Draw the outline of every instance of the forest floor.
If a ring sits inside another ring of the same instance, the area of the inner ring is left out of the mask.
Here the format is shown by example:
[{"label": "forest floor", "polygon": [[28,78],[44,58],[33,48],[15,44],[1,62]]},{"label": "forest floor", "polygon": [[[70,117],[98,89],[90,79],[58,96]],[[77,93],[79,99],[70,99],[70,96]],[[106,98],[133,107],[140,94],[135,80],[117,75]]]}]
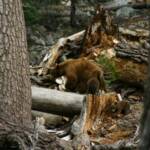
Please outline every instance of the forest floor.
[{"label": "forest floor", "polygon": [[[132,78],[132,76],[125,78],[123,76],[124,81],[116,78],[110,79],[106,79],[108,91],[110,92],[114,92],[121,95],[121,98],[125,101],[129,103],[130,107],[129,111],[124,115],[120,116],[112,121],[103,124],[103,128],[99,129],[98,132],[94,132],[94,137],[91,141],[97,144],[113,144],[113,143],[123,139],[133,139],[139,126],[141,115],[143,110],[144,90],[145,74],[146,70],[138,75],[134,73],[134,66],[129,66],[133,75],[136,79]],[[147,33],[149,26],[146,20],[147,17],[150,12],[149,10],[146,10],[139,14],[141,15],[143,20],[131,23],[132,19],[130,21],[131,24],[129,25],[126,19],[122,22],[120,22],[123,29],[126,33],[126,38],[122,37],[122,41],[126,43],[124,47],[127,46],[127,50],[136,49],[138,51],[142,47],[143,49],[143,43],[141,42],[143,39],[148,43],[144,36],[140,34],[141,27]],[[42,28],[40,32],[36,31],[34,35],[38,36],[38,32],[40,33],[40,39],[43,39],[39,42],[36,38],[32,38],[33,35],[29,34],[29,42],[33,40],[35,44],[31,44],[30,49],[30,53],[34,53],[35,49],[40,46],[38,53],[36,52],[34,56],[31,56],[31,63],[32,67],[37,66],[42,62],[43,57],[49,52],[49,48],[51,50],[52,46],[55,45],[55,42],[58,37],[64,37],[66,31],[70,30],[69,33],[79,31],[79,28],[75,29],[69,29],[62,25],[60,28],[60,32],[57,33],[57,38],[54,38],[50,35],[49,37],[51,41],[50,45],[46,44],[45,35],[41,36],[41,31],[46,29]],[[147,61],[140,57],[128,56],[122,55],[121,59],[123,58],[124,60],[129,59],[135,59],[131,62],[134,62],[139,65],[139,69],[141,64],[147,69]],[[64,123],[66,124],[54,126],[49,126],[47,130],[52,130],[55,132],[65,130],[65,128],[68,124],[70,127],[70,122],[72,121],[72,117]],[[56,89],[60,90],[58,86],[60,85],[54,81],[48,81],[47,83],[43,83],[43,87]],[[41,80],[41,77],[37,76],[31,68],[31,77],[36,76],[36,80]],[[131,31],[137,28],[136,35]],[[32,84],[37,85],[36,81],[32,79]],[[139,15],[138,11],[137,14],[132,16],[133,18]],[[134,80],[134,85],[133,83],[129,83],[126,81],[131,81]],[[112,71],[113,66],[110,66],[110,71]],[[105,65],[111,65],[107,61]],[[144,48],[147,50],[150,46],[148,44],[148,48]],[[118,54],[122,54],[119,50]],[[139,76],[140,80],[136,80]],[[41,51],[44,47],[44,52]],[[126,74],[123,70],[123,74],[127,75]],[[46,34],[50,32],[45,31]],[[54,31],[50,33],[51,35]],[[44,41],[42,46],[42,41]],[[67,47],[65,50],[67,51]],[[95,48],[96,50],[99,48]],[[147,58],[147,52],[146,55]]]}]

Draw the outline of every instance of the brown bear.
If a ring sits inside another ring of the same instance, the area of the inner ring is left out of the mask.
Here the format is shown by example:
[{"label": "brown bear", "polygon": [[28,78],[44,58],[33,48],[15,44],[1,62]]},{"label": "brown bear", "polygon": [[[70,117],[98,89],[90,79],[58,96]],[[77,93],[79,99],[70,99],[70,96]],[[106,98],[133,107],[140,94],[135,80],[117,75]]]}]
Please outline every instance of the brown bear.
[{"label": "brown bear", "polygon": [[88,60],[87,58],[83,57],[84,58],[73,59],[69,59],[64,62],[61,63],[56,65],[53,69],[50,70],[50,73],[56,78],[62,76],[66,76],[67,79],[66,88],[72,91],[77,91],[80,93],[87,93],[94,94],[98,93],[99,89],[102,90],[106,91],[105,80],[104,81],[103,70],[97,64],[92,61]]}]

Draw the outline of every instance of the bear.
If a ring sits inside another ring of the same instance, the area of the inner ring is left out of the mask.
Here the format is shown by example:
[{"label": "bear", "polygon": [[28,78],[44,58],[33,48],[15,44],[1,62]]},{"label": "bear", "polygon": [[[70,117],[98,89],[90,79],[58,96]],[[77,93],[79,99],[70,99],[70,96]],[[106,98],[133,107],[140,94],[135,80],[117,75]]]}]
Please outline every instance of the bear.
[{"label": "bear", "polygon": [[61,63],[57,64],[52,68],[51,67],[50,72],[54,78],[56,78],[62,76],[66,76],[67,80],[65,87],[69,90],[74,92],[78,92],[82,94],[84,93],[91,94],[95,94],[99,92],[99,89],[105,91],[106,93],[106,86],[103,73],[103,69],[97,65],[94,61],[88,60],[87,58],[83,57],[81,58],[73,59],[69,59]]}]

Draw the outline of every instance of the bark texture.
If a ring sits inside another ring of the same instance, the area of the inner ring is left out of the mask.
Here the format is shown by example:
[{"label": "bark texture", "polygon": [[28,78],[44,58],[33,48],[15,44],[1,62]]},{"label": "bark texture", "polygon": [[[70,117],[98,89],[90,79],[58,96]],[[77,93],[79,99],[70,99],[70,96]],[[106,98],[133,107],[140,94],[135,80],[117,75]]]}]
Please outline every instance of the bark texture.
[{"label": "bark texture", "polygon": [[73,28],[76,24],[76,0],[71,0],[71,6],[70,10],[71,8],[70,13],[70,23]]},{"label": "bark texture", "polygon": [[149,58],[148,56],[149,61],[148,72],[148,78],[145,86],[145,90],[144,105],[144,109],[141,119],[141,127],[140,131],[141,137],[141,142],[139,148],[141,150],[146,150],[150,149],[150,127],[149,129],[150,121],[150,99],[149,101],[150,95],[150,51],[149,53]]},{"label": "bark texture", "polygon": [[31,88],[29,77],[29,73],[27,51],[26,37],[24,19],[22,8],[21,0],[0,0],[0,149],[3,150],[7,149],[12,150],[16,149],[17,150],[41,150],[58,149],[62,149],[61,145],[68,146],[68,145],[63,144],[61,140],[57,140],[55,136],[46,132],[41,130],[40,122],[37,121],[32,127],[31,123],[31,92],[30,88]]},{"label": "bark texture", "polygon": [[26,36],[24,18],[22,8],[22,4],[20,0],[0,0],[0,113],[1,111],[0,116],[2,118],[8,119],[12,122],[21,125],[25,124],[30,121],[31,116],[31,96],[30,87],[28,62],[27,49]]}]

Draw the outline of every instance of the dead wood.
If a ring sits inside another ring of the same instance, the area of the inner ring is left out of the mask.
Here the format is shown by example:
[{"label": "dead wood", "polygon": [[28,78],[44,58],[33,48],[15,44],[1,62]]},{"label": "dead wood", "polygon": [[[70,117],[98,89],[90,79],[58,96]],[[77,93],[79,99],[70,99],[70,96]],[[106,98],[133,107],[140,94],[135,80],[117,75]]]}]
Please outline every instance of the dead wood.
[{"label": "dead wood", "polygon": [[105,95],[99,96],[92,95],[88,95],[84,101],[83,100],[83,105],[81,113],[79,118],[78,121],[74,123],[72,130],[73,134],[76,135],[80,133],[87,133],[91,134],[93,126],[95,126],[96,120],[101,117],[101,119],[104,119],[105,115],[105,113],[111,115],[111,105],[113,105],[113,103],[117,103],[117,95],[115,94],[109,94]]},{"label": "dead wood", "polygon": [[112,60],[115,62],[116,69],[118,73],[118,79],[124,82],[128,83],[132,85],[143,87],[146,79],[147,79],[147,65],[144,63],[138,63],[134,61],[128,60],[130,59],[125,59],[125,58],[123,59],[117,58]]},{"label": "dead wood", "polygon": [[77,94],[68,92],[63,92],[55,90],[43,88],[37,87],[32,86],[32,109],[44,112],[52,113],[64,116],[72,116],[79,113],[81,109],[82,105],[82,102],[84,98],[84,95]]},{"label": "dead wood", "polygon": [[105,6],[104,8],[107,10],[111,10],[116,11],[116,10],[121,8],[124,7],[131,7],[135,9],[149,9],[150,8],[150,4],[148,3],[145,3],[141,4],[128,4],[124,5],[112,6]]},{"label": "dead wood", "polygon": [[76,150],[91,150],[92,148],[89,136],[86,134],[80,134],[76,136],[75,136],[72,141],[72,147]]},{"label": "dead wood", "polygon": [[57,59],[60,57],[67,46],[67,43],[71,42],[75,42],[77,43],[82,39],[82,35],[83,36],[85,31],[81,31],[81,32],[75,34],[68,37],[59,39],[57,43],[50,48],[52,49],[50,49],[48,54],[45,56],[43,60],[40,64],[40,66],[44,67],[41,69],[39,69],[38,73],[39,75],[43,75],[47,74],[49,68],[56,63]]},{"label": "dead wood", "polygon": [[[110,49],[100,49],[101,51],[100,55],[104,56],[115,64],[115,69],[118,76],[117,79],[121,80],[124,82],[132,84],[137,86],[141,86],[143,87],[145,80],[147,77],[147,72],[148,56],[150,45],[148,41],[149,36],[150,34],[149,29],[149,25],[148,20],[144,17],[138,17],[136,18],[130,19],[124,24],[119,27],[119,33],[118,42]],[[143,28],[143,25],[145,25],[145,28]]]},{"label": "dead wood", "polygon": [[63,148],[68,150],[72,150],[72,147],[70,142],[67,142],[56,137],[54,134],[46,132],[45,130],[41,130],[41,126],[38,122],[34,125],[33,126],[29,126],[29,128],[10,123],[9,120],[1,118],[0,117],[1,122],[0,127],[0,149],[7,149],[12,150],[10,149],[25,150],[31,149],[38,150],[46,150],[59,148]]},{"label": "dead wood", "polygon": [[104,144],[100,145],[95,145],[93,146],[93,150],[137,150],[137,145],[133,143],[130,143],[132,142],[125,140],[121,140],[123,141],[116,142],[115,144],[111,144],[103,145]]},{"label": "dead wood", "polygon": [[[128,141],[128,142],[126,140],[127,137],[131,137],[131,135],[134,135],[134,127],[133,129],[124,127],[123,128],[119,125],[117,124],[117,120],[121,119],[128,114],[129,114],[129,104],[125,101],[120,101],[118,95],[115,93],[110,93],[99,96],[91,95],[88,95],[86,99],[83,101],[83,105],[81,113],[79,118],[73,123],[72,130],[73,135],[77,136],[78,135],[82,134],[86,134],[90,137],[90,141],[102,145],[102,148],[110,148],[117,147],[115,148],[125,147],[132,148],[135,146],[133,142]],[[122,144],[118,143],[117,145],[116,142],[120,140],[121,140]],[[130,146],[128,145],[131,142],[132,143]],[[128,143],[127,145],[126,143],[125,145],[125,141]]]},{"label": "dead wood", "polygon": [[108,11],[103,8],[104,7],[98,6],[96,9],[96,13],[91,22],[87,28],[85,32],[84,37],[82,42],[81,47],[84,53],[87,53],[86,50],[94,46],[99,45],[102,47],[108,46],[107,47],[113,46],[112,35],[114,35],[116,32],[116,27],[113,23],[113,17],[109,15]]},{"label": "dead wood", "polygon": [[44,123],[45,121],[44,125],[48,128],[54,126],[56,126],[61,125],[65,123],[65,121],[64,117],[57,115],[43,112],[32,110],[32,118],[34,121],[37,117],[41,117],[45,120]]},{"label": "dead wood", "polygon": [[[38,70],[38,74],[40,75],[44,75],[48,73],[48,69],[57,62],[60,63],[58,62],[63,61],[60,59],[64,59],[68,58],[65,56],[68,55],[71,51],[71,55],[72,57],[87,56],[86,48],[87,49],[88,49],[94,46],[99,45],[102,47],[105,46],[105,47],[109,47],[113,45],[113,39],[112,35],[114,35],[116,31],[116,27],[113,23],[113,20],[109,13],[101,7],[97,7],[96,12],[95,10],[96,14],[93,18],[90,25],[87,28],[86,32],[84,31],[82,31],[71,36],[64,38],[59,39],[57,43],[51,47],[51,48],[49,52],[45,57],[41,63],[40,66],[42,66],[42,68]],[[66,53],[68,54],[63,54]]]},{"label": "dead wood", "polygon": [[[118,77],[117,79],[121,80],[127,83],[143,86],[144,81],[147,77],[147,58],[150,45],[147,41],[150,35],[149,28],[149,21],[147,17],[140,16],[132,18],[128,20],[123,24],[119,22],[118,26],[114,23],[114,19],[108,10],[101,7],[97,7],[96,13],[91,22],[87,28],[85,32],[84,31],[68,37],[60,39],[51,49],[48,56],[45,56],[45,59],[41,63],[42,68],[38,70],[38,74],[47,74],[49,69],[51,65],[56,64],[68,58],[65,56],[69,54],[69,58],[86,57],[90,59],[95,59],[99,57],[104,56],[114,63],[115,63],[115,69]],[[73,39],[71,43],[69,39]],[[42,85],[37,81],[39,85]],[[117,42],[115,41],[117,38]]]},{"label": "dead wood", "polygon": [[35,76],[32,76],[31,74],[30,79],[33,85],[34,84],[41,86],[43,85],[43,83],[39,77]]},{"label": "dead wood", "polygon": [[[129,28],[125,27],[119,27],[119,32],[123,35],[128,35],[129,38],[129,36],[136,37],[137,39],[140,38],[148,38],[150,35],[150,31],[142,28],[137,28],[137,27],[133,25],[132,28],[127,27]],[[134,18],[135,21],[135,23],[138,18],[136,18],[135,20]],[[144,17],[143,20],[144,22]],[[133,21],[132,19],[132,23]]]}]

